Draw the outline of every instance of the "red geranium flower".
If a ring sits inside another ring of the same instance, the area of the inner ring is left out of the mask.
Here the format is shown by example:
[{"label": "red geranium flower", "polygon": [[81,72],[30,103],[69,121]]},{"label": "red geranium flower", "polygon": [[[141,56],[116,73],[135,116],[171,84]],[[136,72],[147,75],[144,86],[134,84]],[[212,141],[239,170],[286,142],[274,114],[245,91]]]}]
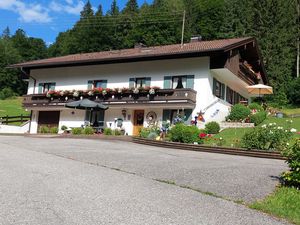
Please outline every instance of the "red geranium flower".
[{"label": "red geranium flower", "polygon": [[199,136],[200,138],[204,138],[208,135],[205,133],[200,133]]}]

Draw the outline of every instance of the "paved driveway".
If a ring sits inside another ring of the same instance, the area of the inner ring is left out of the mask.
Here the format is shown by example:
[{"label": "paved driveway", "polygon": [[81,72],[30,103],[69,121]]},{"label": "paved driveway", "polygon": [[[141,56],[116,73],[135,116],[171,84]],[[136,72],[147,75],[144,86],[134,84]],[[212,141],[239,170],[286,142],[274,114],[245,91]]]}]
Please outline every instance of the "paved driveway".
[{"label": "paved driveway", "polygon": [[[273,190],[277,182],[276,178],[286,167],[283,161],[184,151],[158,148],[123,142],[110,142],[106,141],[42,138],[8,137],[0,136],[0,224],[56,224],[140,224],[195,224],[199,225],[222,224],[286,224],[286,223],[228,200],[203,193],[208,191],[225,198],[236,200],[241,199],[249,201],[262,197]],[[187,186],[198,191],[180,187]],[[164,182],[175,182],[176,185]]]}]

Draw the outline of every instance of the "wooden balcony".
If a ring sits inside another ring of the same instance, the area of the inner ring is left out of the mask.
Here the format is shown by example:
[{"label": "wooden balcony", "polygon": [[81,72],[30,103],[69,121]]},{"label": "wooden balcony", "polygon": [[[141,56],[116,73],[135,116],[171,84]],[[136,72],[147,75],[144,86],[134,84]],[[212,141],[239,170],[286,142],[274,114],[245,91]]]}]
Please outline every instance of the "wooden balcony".
[{"label": "wooden balcony", "polygon": [[153,96],[146,92],[137,94],[127,93],[112,95],[100,96],[102,95],[88,96],[83,95],[78,97],[68,96],[59,96],[47,97],[46,94],[23,95],[23,107],[28,109],[43,108],[64,108],[66,103],[78,100],[81,98],[87,98],[94,101],[102,103],[110,108],[115,108],[124,107],[128,108],[145,107],[159,107],[194,108],[196,104],[196,91],[192,89],[159,89]]}]

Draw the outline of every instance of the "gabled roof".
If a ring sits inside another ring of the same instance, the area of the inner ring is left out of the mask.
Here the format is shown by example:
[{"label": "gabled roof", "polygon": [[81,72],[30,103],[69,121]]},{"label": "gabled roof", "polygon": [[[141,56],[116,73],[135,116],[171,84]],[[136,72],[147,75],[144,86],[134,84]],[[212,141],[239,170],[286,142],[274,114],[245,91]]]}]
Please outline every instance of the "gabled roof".
[{"label": "gabled roof", "polygon": [[124,61],[152,60],[158,58],[170,58],[179,56],[184,57],[188,57],[192,55],[209,55],[215,52],[225,52],[241,46],[255,41],[254,38],[247,37],[245,38],[241,38],[227,39],[208,41],[201,41],[197,42],[187,43],[182,46],[179,44],[161,46],[136,48],[120,50],[106,51],[90,53],[78,54],[70,55],[27,62],[16,64],[9,66],[12,68],[26,68],[30,69],[35,68],[43,68],[52,67],[67,66],[87,64],[106,63],[110,63]]}]

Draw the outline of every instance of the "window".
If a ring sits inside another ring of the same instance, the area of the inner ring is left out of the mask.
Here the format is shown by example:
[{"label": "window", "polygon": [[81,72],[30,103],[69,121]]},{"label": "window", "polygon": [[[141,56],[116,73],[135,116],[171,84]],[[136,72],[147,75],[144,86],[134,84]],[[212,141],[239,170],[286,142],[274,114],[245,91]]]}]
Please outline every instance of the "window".
[{"label": "window", "polygon": [[178,89],[187,88],[187,77],[185,76],[173,76],[172,79],[172,88],[174,89]]},{"label": "window", "polygon": [[228,87],[227,86],[226,93],[226,101],[233,105],[236,104],[240,103],[242,101],[246,101],[248,100],[244,97],[240,95],[240,94]]},{"label": "window", "polygon": [[151,77],[142,77],[140,78],[130,78],[129,81],[129,87],[132,88],[141,88],[150,87],[151,83]]},{"label": "window", "polygon": [[176,89],[185,88],[194,89],[194,84],[195,76],[193,75],[184,75],[180,76],[165,76],[164,79],[164,86],[163,84],[164,89]]},{"label": "window", "polygon": [[49,83],[51,82],[47,83],[39,83],[38,89],[38,93],[40,94],[48,92],[50,90],[55,90],[55,85],[57,84],[53,82]]},{"label": "window", "polygon": [[213,81],[213,94],[217,97],[224,100],[225,98],[225,85],[214,78]]},{"label": "window", "polygon": [[93,88],[106,88],[107,86],[107,80],[95,80],[93,83]]},{"label": "window", "polygon": [[183,109],[185,110],[179,109],[164,109],[163,112],[163,121],[165,121],[169,120],[172,124],[174,123],[174,119],[178,116],[179,116],[185,120],[183,121],[187,124],[189,124],[192,118],[192,109]]},{"label": "window", "polygon": [[144,87],[142,88],[146,87],[146,78],[136,78],[135,83],[135,88],[139,88]]}]

